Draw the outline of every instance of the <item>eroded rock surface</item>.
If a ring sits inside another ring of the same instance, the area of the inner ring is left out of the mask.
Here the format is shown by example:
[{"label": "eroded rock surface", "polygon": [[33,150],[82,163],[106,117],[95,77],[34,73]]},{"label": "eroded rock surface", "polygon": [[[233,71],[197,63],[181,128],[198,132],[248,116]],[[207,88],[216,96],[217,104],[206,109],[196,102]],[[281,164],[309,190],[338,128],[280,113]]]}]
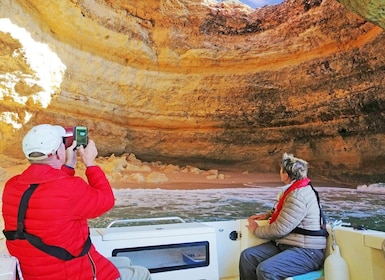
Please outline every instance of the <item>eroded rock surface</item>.
[{"label": "eroded rock surface", "polygon": [[20,146],[22,136],[32,126],[39,123],[54,123],[62,125],[84,125],[89,127],[91,137],[96,141],[101,155],[133,153],[142,160],[168,162],[174,164],[192,164],[201,168],[237,169],[262,172],[278,170],[277,163],[283,152],[290,152],[310,161],[311,175],[349,182],[373,182],[385,180],[384,148],[385,66],[385,21],[382,1],[289,0],[280,5],[253,10],[245,5],[209,0],[202,1],[174,0],[170,1],[98,0],[5,0],[0,3],[0,109],[1,165],[7,165],[7,157],[23,159]]}]

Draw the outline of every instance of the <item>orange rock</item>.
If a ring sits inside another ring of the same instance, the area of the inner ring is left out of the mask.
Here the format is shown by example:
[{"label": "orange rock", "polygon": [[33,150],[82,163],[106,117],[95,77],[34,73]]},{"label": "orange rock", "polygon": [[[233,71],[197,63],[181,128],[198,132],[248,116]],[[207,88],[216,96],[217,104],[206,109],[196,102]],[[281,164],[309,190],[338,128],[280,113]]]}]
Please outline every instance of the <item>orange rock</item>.
[{"label": "orange rock", "polygon": [[225,169],[275,172],[277,163],[283,152],[291,152],[309,161],[312,175],[340,181],[381,181],[385,173],[383,150],[385,125],[384,112],[385,105],[384,67],[385,61],[384,34],[385,20],[380,8],[382,0],[339,0],[359,16],[334,0],[286,1],[282,4],[254,10],[240,4],[220,3],[214,0],[139,1],[129,0],[83,1],[4,0],[0,5],[0,162],[6,162],[7,158],[22,159],[21,140],[26,131],[38,123],[53,123],[63,125],[86,125],[89,129],[90,137],[96,141],[101,156],[134,154],[142,161],[161,161],[176,165],[192,165],[204,169]]}]

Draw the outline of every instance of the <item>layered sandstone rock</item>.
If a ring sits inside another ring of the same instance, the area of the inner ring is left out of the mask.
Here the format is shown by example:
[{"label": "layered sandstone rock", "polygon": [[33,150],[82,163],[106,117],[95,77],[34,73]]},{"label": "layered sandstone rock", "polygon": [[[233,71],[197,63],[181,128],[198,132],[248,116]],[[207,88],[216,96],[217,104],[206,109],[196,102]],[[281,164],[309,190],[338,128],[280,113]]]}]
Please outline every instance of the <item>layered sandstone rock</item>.
[{"label": "layered sandstone rock", "polygon": [[91,137],[96,141],[101,155],[132,153],[143,160],[195,165],[204,168],[233,169],[255,171],[274,171],[283,152],[291,152],[308,160],[311,165],[312,176],[323,176],[337,180],[363,182],[385,180],[384,148],[385,66],[385,34],[380,26],[385,27],[383,13],[373,14],[373,8],[382,1],[341,0],[351,11],[335,0],[289,0],[280,5],[253,10],[245,5],[207,0],[162,0],[158,1],[110,0],[3,0],[0,5],[0,128],[2,165],[6,165],[6,158],[23,159],[20,144],[22,136],[31,126],[40,123],[54,123],[64,125],[84,125],[89,127]]}]

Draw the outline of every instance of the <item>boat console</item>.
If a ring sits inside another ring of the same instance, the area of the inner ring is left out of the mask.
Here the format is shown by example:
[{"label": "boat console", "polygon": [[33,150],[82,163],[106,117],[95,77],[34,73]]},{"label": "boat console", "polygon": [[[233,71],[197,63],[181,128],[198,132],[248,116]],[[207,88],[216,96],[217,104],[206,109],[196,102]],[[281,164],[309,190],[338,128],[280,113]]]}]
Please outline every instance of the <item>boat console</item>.
[{"label": "boat console", "polygon": [[109,257],[118,256],[125,256],[131,259],[134,264],[143,266],[149,269],[153,280],[165,280],[174,279],[195,280],[197,279],[218,280],[218,267],[216,237],[214,228],[200,223],[186,223],[182,221],[178,223],[167,224],[163,224],[156,218],[157,224],[153,225],[121,226],[128,222],[138,222],[154,221],[154,219],[144,219],[138,220],[125,220],[115,221],[106,228],[100,229],[91,229],[91,238],[93,243],[99,252],[105,256]]}]

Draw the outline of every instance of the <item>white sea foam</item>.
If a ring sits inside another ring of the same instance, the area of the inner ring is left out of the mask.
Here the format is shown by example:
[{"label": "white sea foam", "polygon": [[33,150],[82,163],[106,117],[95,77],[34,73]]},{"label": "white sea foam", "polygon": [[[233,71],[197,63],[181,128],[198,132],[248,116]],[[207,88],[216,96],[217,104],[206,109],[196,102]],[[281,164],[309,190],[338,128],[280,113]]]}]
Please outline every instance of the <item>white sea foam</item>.
[{"label": "white sea foam", "polygon": [[374,184],[366,185],[361,185],[357,186],[357,191],[361,192],[374,193],[381,194],[385,194],[385,183],[378,183]]},{"label": "white sea foam", "polygon": [[[114,189],[116,200],[116,206],[104,216],[93,222],[100,226],[104,226],[114,219],[125,219],[170,216],[178,216],[188,221],[207,221],[245,218],[252,214],[269,210],[274,204],[279,188],[275,187],[262,187],[258,188],[235,188],[213,189],[179,190],[151,189]],[[370,228],[385,230],[385,222],[382,218],[385,214],[385,201],[383,196],[366,192],[361,192],[355,189],[320,187],[318,189],[324,211],[329,220],[338,219],[355,224],[370,224]]]}]

